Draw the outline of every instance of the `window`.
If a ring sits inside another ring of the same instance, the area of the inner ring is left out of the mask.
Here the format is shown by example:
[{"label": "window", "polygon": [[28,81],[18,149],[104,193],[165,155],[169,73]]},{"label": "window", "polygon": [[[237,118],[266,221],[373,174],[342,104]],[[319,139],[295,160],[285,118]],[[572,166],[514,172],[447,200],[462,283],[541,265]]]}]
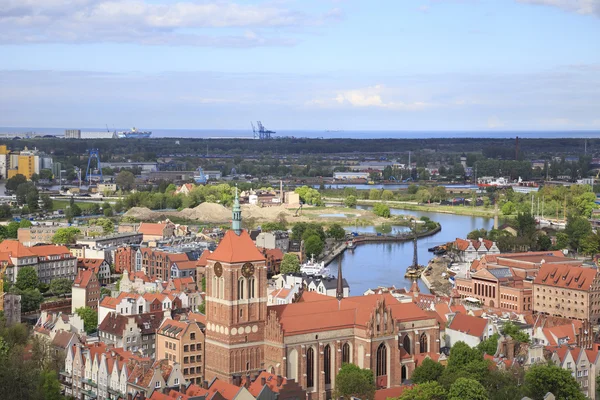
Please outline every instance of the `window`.
[{"label": "window", "polygon": [[[190,347],[190,351],[194,351],[196,350],[195,348],[195,344],[191,344]],[[184,346],[187,347],[187,346],[188,345]]]},{"label": "window", "polygon": [[193,340],[197,339],[196,338],[195,332],[192,332],[190,335],[190,339]]},{"label": "window", "polygon": [[238,283],[238,300],[244,299],[244,289],[245,279],[243,278],[239,278]]},{"label": "window", "polygon": [[183,371],[183,373],[184,375],[188,375],[189,372],[187,368],[186,367]]},{"label": "window", "polygon": [[376,370],[377,376],[383,376],[387,375],[387,349],[384,343],[381,343],[378,348],[377,351],[377,359]]},{"label": "window", "polygon": [[197,362],[196,361],[196,357],[195,356],[191,356],[190,358],[190,362],[193,363]]},{"label": "window", "polygon": [[254,277],[251,277],[248,282],[249,298],[251,299],[255,298],[255,281]]},{"label": "window", "polygon": [[330,345],[326,345],[324,349],[324,366],[325,384],[330,386],[331,382],[331,350]]},{"label": "window", "polygon": [[185,356],[187,357],[184,357],[184,364],[188,364],[189,362],[189,357]]},{"label": "window", "polygon": [[180,379],[176,378],[174,380],[174,385],[178,385],[179,384],[179,380]]},{"label": "window", "polygon": [[158,382],[155,382],[155,388],[160,388],[161,386],[161,385],[160,381],[156,381]]},{"label": "window", "polygon": [[350,347],[349,343],[344,343],[344,345],[342,347],[342,363],[350,363]]},{"label": "window", "polygon": [[[189,350],[189,349],[188,345],[184,345],[184,352],[188,352]],[[192,350],[193,352],[193,349]]]},{"label": "window", "polygon": [[306,364],[307,385],[308,389],[314,387],[314,351],[312,347],[311,347],[307,349]]}]

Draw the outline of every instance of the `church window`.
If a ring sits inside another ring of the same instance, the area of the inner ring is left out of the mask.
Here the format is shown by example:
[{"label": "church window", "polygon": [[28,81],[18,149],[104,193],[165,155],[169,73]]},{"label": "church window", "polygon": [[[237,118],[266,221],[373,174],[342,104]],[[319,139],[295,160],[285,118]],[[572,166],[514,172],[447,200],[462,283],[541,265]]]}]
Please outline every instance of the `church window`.
[{"label": "church window", "polygon": [[387,349],[384,343],[381,343],[378,348],[377,351],[377,363],[376,368],[377,376],[382,376],[387,375]]},{"label": "church window", "polygon": [[248,281],[248,292],[249,296],[247,296],[251,299],[255,298],[255,281],[254,277],[250,277]]},{"label": "church window", "polygon": [[428,352],[428,339],[426,334],[424,333],[423,332],[420,336],[419,343],[420,341],[420,353],[424,353]]},{"label": "church window", "polygon": [[410,339],[408,335],[405,335],[403,341],[403,347],[407,354],[411,354],[411,346]]},{"label": "church window", "polygon": [[324,349],[324,366],[325,384],[330,386],[331,382],[331,349],[330,345],[326,345]]},{"label": "church window", "polygon": [[310,347],[307,351],[306,371],[307,379],[307,387],[310,388],[314,387],[314,351],[312,347]]},{"label": "church window", "polygon": [[345,363],[350,363],[350,347],[349,343],[344,343],[344,344],[342,347],[342,362]]},{"label": "church window", "polygon": [[238,283],[238,300],[244,299],[244,293],[245,279],[243,278],[239,278]]}]

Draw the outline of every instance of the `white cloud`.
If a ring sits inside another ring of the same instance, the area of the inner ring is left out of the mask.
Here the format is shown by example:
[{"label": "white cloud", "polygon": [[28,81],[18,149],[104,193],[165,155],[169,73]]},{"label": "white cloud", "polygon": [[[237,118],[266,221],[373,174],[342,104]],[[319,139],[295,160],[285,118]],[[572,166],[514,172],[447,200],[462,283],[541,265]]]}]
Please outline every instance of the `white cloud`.
[{"label": "white cloud", "polygon": [[327,99],[314,99],[308,102],[307,105],[324,107],[347,106],[363,108],[369,107],[398,110],[411,111],[418,111],[433,106],[433,104],[421,101],[411,101],[409,102],[384,100],[383,96],[387,97],[391,97],[396,90],[389,89],[382,85],[375,86],[359,89],[337,91],[335,97]]},{"label": "white cloud", "polygon": [[566,11],[578,13],[584,15],[595,15],[600,17],[600,0],[516,0],[521,3],[558,7]]},{"label": "white cloud", "polygon": [[[0,0],[0,43],[47,43],[51,42],[74,43],[109,42],[129,42],[145,44],[158,44],[224,46],[290,45],[296,42],[292,37],[286,37],[285,32],[290,33],[292,28],[323,25],[326,21],[341,19],[342,9],[335,8],[318,15],[312,15],[271,3],[253,5],[217,0],[202,1],[198,0],[187,0],[175,2],[143,0]],[[220,30],[217,35],[214,30]]]}]

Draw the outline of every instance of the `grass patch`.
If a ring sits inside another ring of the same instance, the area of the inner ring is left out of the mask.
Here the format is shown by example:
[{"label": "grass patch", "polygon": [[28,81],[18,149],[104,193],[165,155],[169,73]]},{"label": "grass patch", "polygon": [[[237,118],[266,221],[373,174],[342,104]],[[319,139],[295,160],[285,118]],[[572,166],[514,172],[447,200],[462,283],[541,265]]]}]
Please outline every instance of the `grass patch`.
[{"label": "grass patch", "polygon": [[[58,209],[66,210],[70,203],[69,201],[65,200],[53,200],[53,211],[60,210]],[[76,200],[75,204],[77,204],[81,209],[82,210],[90,209],[93,205],[95,203],[83,202],[77,202]]]}]

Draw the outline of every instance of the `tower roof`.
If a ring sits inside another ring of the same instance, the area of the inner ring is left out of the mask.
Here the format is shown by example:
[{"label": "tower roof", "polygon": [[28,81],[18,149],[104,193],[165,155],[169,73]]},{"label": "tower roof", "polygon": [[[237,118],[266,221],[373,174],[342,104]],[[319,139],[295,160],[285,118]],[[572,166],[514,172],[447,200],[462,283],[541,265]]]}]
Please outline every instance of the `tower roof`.
[{"label": "tower roof", "polygon": [[238,236],[235,231],[231,230],[225,233],[225,235],[214,252],[208,256],[208,260],[230,263],[237,263],[255,261],[264,261],[265,257],[257,248],[247,232],[242,230]]}]

